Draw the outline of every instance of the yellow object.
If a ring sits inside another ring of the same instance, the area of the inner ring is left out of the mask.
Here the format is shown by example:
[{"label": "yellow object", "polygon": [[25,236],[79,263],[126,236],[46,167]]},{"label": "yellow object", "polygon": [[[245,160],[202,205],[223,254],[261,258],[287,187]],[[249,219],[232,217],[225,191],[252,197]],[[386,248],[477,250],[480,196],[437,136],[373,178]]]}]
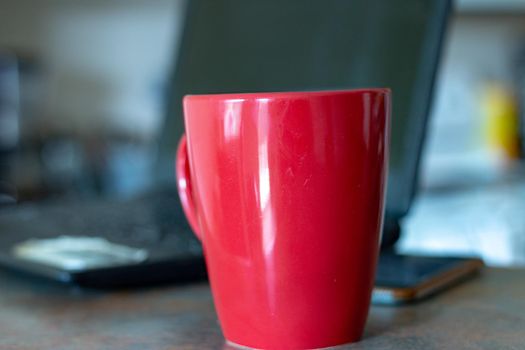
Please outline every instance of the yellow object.
[{"label": "yellow object", "polygon": [[518,158],[520,154],[519,139],[519,124],[517,102],[511,90],[498,83],[490,83],[484,90],[482,101],[482,107],[485,121],[484,126],[484,130],[485,138],[490,148],[500,152],[508,158],[513,159]]}]

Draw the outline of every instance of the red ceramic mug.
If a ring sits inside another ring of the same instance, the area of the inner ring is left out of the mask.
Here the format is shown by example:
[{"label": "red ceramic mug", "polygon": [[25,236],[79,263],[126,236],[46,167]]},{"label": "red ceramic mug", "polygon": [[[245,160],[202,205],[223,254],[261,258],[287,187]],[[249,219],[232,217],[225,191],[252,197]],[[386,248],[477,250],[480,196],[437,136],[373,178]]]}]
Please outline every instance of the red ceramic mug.
[{"label": "red ceramic mug", "polygon": [[179,194],[187,217],[195,233],[202,241],[214,300],[223,333],[229,343],[260,349],[305,349],[329,347],[357,341],[362,335],[369,308],[377,260],[385,193],[389,137],[390,91],[385,88],[341,91],[194,95],[184,97],[184,112],[186,131],[179,144],[176,166]]}]

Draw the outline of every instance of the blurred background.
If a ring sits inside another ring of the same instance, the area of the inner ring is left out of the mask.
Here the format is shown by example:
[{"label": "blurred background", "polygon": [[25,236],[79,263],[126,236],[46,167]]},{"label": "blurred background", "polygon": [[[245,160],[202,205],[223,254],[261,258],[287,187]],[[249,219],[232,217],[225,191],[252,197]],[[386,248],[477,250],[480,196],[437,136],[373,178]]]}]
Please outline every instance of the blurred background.
[{"label": "blurred background", "polygon": [[[150,189],[156,177],[157,142],[164,115],[168,82],[176,55],[185,0],[0,0],[0,199],[0,203],[19,202],[68,196],[82,198],[99,196],[130,197]],[[457,0],[447,35],[421,171],[421,189],[409,216],[405,219],[399,249],[404,252],[435,254],[451,253],[481,255],[490,266],[525,266],[525,169],[523,165],[525,125],[525,0]]]}]

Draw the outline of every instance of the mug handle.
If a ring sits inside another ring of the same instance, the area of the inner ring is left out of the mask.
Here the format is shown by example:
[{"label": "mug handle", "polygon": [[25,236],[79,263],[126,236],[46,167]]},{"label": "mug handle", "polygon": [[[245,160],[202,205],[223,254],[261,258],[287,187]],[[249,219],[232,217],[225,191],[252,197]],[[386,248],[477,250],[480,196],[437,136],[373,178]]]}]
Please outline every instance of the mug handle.
[{"label": "mug handle", "polygon": [[196,209],[193,197],[190,172],[189,160],[188,156],[186,135],[183,134],[178,144],[176,160],[176,166],[177,187],[179,196],[184,212],[193,231],[199,240],[202,240],[202,238],[198,224],[196,213]]}]

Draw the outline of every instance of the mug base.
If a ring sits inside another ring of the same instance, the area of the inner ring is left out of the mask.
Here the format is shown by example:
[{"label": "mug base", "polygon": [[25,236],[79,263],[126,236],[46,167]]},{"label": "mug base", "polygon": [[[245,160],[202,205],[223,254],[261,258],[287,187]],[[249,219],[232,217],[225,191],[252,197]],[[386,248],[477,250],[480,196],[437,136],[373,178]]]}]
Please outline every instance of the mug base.
[{"label": "mug base", "polygon": [[[223,350],[227,350],[229,346],[230,347],[235,349],[248,350],[265,350],[263,349],[255,348],[239,344],[236,343],[226,339],[225,341],[226,345],[225,349]],[[343,344],[332,346],[325,347],[321,348],[306,348],[303,350],[335,350],[340,349],[356,342],[349,342]]]}]

